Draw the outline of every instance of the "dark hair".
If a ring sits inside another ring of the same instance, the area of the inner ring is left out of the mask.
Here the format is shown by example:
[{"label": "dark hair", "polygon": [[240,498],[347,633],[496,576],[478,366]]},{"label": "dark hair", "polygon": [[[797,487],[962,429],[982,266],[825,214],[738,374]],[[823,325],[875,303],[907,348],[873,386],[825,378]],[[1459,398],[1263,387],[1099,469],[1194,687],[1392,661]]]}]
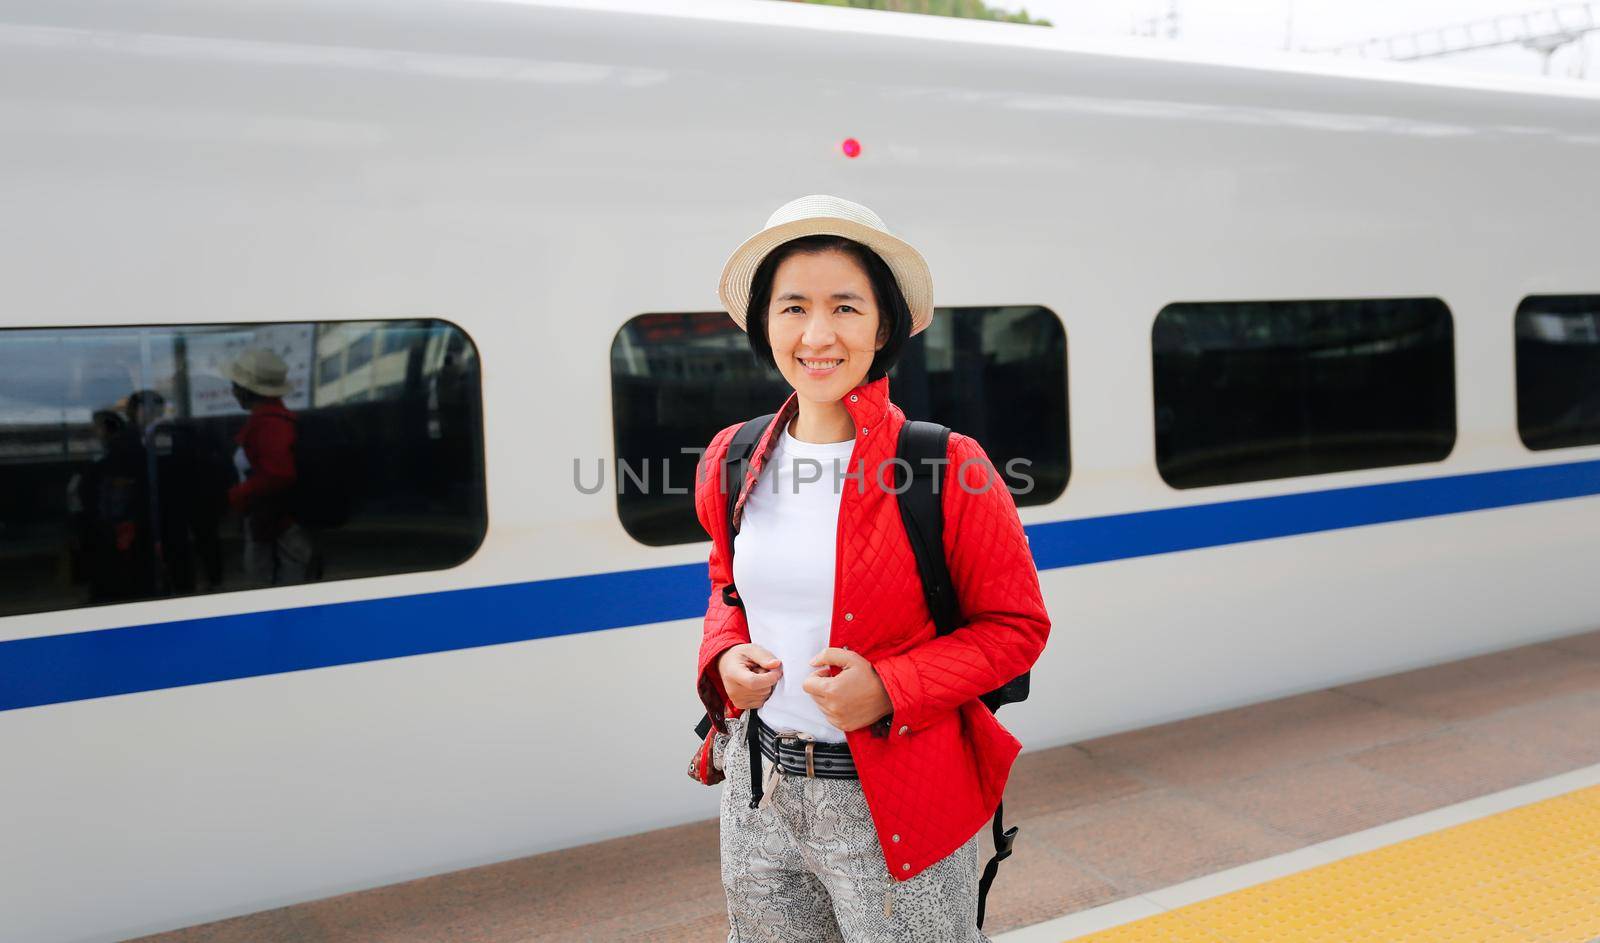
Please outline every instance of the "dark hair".
[{"label": "dark hair", "polygon": [[93,411],[90,421],[101,431],[106,434],[114,434],[124,429],[127,424],[127,420],[121,413],[114,409],[101,409]]},{"label": "dark hair", "polygon": [[231,381],[231,386],[232,394],[237,398],[242,398],[250,402],[269,399],[269,398],[255,392],[235,381]]},{"label": "dark hair", "polygon": [[887,332],[884,346],[877,350],[866,377],[866,382],[873,382],[885,376],[897,361],[910,334],[911,316],[902,292],[889,267],[876,252],[860,243],[842,236],[822,234],[803,237],[788,241],[769,252],[757,268],[752,278],[746,321],[747,340],[758,361],[777,367],[767,333],[767,314],[776,270],[782,261],[795,254],[814,254],[831,251],[841,252],[854,259],[866,272],[877,304],[880,336]]},{"label": "dark hair", "polygon": [[129,409],[137,408],[142,409],[149,408],[153,410],[158,410],[164,407],[166,401],[164,395],[153,389],[142,389],[130,394],[128,398],[128,405]]}]

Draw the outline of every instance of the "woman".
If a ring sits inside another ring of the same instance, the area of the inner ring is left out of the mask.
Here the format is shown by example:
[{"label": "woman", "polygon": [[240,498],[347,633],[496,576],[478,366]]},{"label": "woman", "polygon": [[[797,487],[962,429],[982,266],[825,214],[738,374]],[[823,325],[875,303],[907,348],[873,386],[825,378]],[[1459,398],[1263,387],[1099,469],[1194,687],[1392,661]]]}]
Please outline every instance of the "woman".
[{"label": "woman", "polygon": [[979,830],[994,812],[1020,744],[976,698],[1031,668],[1050,630],[1036,575],[1011,495],[975,440],[952,432],[943,477],[944,549],[965,624],[946,636],[935,635],[893,488],[895,447],[904,415],[889,399],[887,373],[908,338],[926,328],[933,316],[931,279],[921,254],[890,234],[873,211],[837,197],[807,196],[784,205],[728,259],[719,296],[760,360],[772,362],[794,389],[754,447],[729,528],[720,467],[738,423],[719,432],[702,458],[696,482],[696,513],[713,540],[709,568],[712,583],[697,677],[726,776],[721,809],[722,874],[728,901],[731,941],[985,941],[976,927]]},{"label": "woman", "polygon": [[234,399],[248,415],[238,435],[234,462],[240,481],[227,492],[228,504],[243,516],[244,575],[249,585],[259,587],[314,581],[321,578],[321,557],[309,532],[296,520],[292,507],[296,487],[300,485],[296,456],[297,414],[288,409],[281,398],[291,391],[286,363],[276,354],[264,348],[248,348],[225,369]]}]

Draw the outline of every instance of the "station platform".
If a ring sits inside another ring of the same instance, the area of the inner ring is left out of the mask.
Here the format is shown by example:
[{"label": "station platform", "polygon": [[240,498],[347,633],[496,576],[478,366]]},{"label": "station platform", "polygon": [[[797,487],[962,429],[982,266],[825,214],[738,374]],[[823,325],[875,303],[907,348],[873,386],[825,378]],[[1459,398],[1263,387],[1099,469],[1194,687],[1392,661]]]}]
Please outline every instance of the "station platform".
[{"label": "station platform", "polygon": [[[1584,943],[1600,942],[1600,630],[1579,635],[1022,755],[1006,792],[1007,822],[1022,828],[1014,856],[1004,864],[990,899],[986,931],[1000,943],[1082,940],[1088,943],[1326,943],[1402,941]],[[141,938],[141,943],[506,943],[609,940],[722,943],[727,932],[714,819]]]}]

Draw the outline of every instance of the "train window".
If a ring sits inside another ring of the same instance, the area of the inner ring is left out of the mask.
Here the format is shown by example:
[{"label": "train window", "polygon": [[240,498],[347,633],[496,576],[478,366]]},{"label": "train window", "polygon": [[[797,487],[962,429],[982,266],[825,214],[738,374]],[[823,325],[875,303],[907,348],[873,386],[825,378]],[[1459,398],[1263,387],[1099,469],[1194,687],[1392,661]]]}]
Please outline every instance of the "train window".
[{"label": "train window", "polygon": [[[756,363],[743,332],[723,313],[645,314],[632,319],[616,334],[611,351],[614,431],[617,462],[611,469],[581,468],[577,478],[586,491],[605,486],[615,491],[621,524],[636,540],[656,546],[705,540],[693,508],[692,487],[699,452],[726,424],[774,411],[792,391],[773,365]],[[1008,484],[1019,507],[1047,503],[1062,494],[1070,471],[1066,390],[1066,337],[1055,313],[1039,306],[939,308],[930,327],[912,339],[889,374],[891,397],[911,419],[934,419],[978,440]]]},{"label": "train window", "polygon": [[1537,450],[1600,444],[1600,354],[1600,295],[1550,295],[1526,297],[1519,305],[1515,319],[1516,382],[1519,433],[1527,448]]},{"label": "train window", "polygon": [[1156,454],[1159,472],[1172,487],[1187,488],[1437,461],[1449,455],[1455,440],[1453,325],[1448,307],[1438,298],[1176,303],[1159,311],[1152,330]]},{"label": "train window", "polygon": [[[0,616],[293,583],[413,572],[455,566],[474,552],[486,529],[478,353],[462,330],[439,320],[0,329]],[[328,369],[346,347],[374,348],[385,351],[358,374]]]}]

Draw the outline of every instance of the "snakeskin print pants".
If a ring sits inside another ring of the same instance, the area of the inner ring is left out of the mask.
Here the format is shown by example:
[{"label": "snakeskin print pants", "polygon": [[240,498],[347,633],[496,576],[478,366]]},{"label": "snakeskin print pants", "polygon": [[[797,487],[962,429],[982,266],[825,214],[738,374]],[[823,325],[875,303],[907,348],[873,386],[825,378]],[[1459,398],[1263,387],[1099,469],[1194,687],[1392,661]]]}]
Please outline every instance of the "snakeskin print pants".
[{"label": "snakeskin print pants", "polygon": [[[721,873],[727,897],[730,928],[727,943],[969,943],[990,941],[975,927],[979,870],[978,836],[909,880],[897,882],[889,875],[859,780],[778,776],[765,808],[750,809],[749,757],[745,728],[748,712],[732,722],[722,759],[726,775],[721,800]],[[771,771],[772,761],[765,761],[762,773]]]}]

